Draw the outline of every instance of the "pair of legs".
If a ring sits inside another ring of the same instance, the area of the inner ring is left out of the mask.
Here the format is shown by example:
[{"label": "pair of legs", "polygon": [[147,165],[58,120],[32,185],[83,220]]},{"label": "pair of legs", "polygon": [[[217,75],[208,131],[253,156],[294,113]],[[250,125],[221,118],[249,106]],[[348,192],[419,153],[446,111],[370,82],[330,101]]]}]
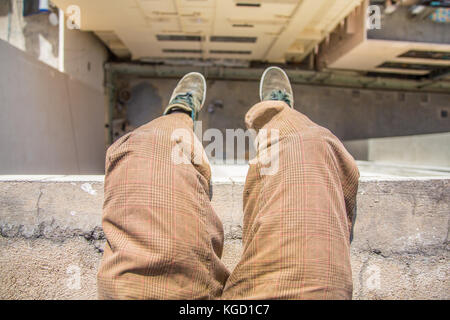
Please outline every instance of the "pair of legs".
[{"label": "pair of legs", "polygon": [[[207,159],[194,161],[195,154],[204,154],[192,131],[195,112],[191,116],[183,111],[194,110],[193,103],[184,103],[187,95],[172,99],[175,112],[156,119],[120,139],[108,149],[106,160],[105,194],[103,226],[107,242],[98,275],[99,298],[108,299],[351,299],[352,283],[349,247],[352,216],[358,183],[359,173],[353,159],[334,135],[292,108],[293,99],[290,87],[279,91],[280,83],[268,83],[274,90],[261,96],[263,101],[249,109],[245,119],[247,127],[259,132],[263,129],[276,130],[279,139],[260,139],[257,150],[258,156],[276,151],[277,170],[263,174],[266,163],[251,161],[244,189],[243,255],[231,275],[221,260],[224,237],[222,225],[210,203],[210,186],[211,172]],[[178,129],[191,130],[189,163],[174,163],[173,150],[181,142],[172,135]]]}]

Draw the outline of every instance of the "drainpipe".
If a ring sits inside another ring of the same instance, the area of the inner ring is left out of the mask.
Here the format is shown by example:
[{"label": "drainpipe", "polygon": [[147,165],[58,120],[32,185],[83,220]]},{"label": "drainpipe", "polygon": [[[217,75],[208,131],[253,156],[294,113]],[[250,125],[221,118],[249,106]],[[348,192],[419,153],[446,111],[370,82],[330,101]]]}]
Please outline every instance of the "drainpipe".
[{"label": "drainpipe", "polygon": [[107,103],[106,115],[107,113],[107,146],[110,146],[113,142],[113,118],[114,110],[116,102],[116,82],[115,84],[116,77],[116,73],[114,69],[112,64],[108,63],[104,65],[106,93]]},{"label": "drainpipe", "polygon": [[58,52],[58,69],[60,72],[64,72],[65,67],[65,56],[64,52],[65,44],[65,18],[64,11],[60,9],[59,10],[59,31]]}]

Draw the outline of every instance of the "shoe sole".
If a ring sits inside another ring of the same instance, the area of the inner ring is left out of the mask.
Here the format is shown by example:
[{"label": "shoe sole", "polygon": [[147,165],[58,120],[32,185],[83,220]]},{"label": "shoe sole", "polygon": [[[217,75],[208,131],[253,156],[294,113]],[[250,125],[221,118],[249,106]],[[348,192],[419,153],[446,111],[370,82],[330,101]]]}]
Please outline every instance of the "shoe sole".
[{"label": "shoe sole", "polygon": [[[270,70],[275,69],[281,71],[284,76],[288,79],[290,91],[293,92],[291,84],[288,76],[284,70],[278,67],[274,66],[273,66],[266,69],[261,77],[259,89],[260,100],[263,101],[262,89],[263,85],[263,81],[266,75]],[[292,92],[292,96],[293,98],[293,94]],[[293,107],[294,106],[290,107],[293,108]]]},{"label": "shoe sole", "polygon": [[191,72],[187,74],[183,76],[183,77],[178,83],[182,82],[185,78],[191,75],[196,75],[201,77],[204,87],[204,91],[202,99],[202,103],[200,109],[197,111],[199,112],[201,111],[203,107],[205,102],[207,89],[206,80],[204,76],[201,73],[197,72]]}]

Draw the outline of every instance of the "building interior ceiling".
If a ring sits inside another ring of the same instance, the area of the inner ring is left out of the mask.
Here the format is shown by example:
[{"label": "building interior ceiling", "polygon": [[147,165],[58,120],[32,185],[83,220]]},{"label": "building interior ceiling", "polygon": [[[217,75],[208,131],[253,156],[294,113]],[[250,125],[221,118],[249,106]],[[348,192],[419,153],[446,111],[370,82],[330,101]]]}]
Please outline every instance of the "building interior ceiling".
[{"label": "building interior ceiling", "polygon": [[[362,0],[328,0],[324,1],[310,0],[94,0],[80,0],[75,3],[81,8],[81,29],[95,32],[117,56],[125,56],[130,54],[133,60],[142,60],[156,58],[186,58],[249,60],[276,62],[301,61],[351,12],[362,3]],[[73,0],[52,0],[62,10],[73,4]]]},{"label": "building interior ceiling", "polygon": [[[118,57],[135,61],[152,62],[169,61],[181,64],[193,61],[211,61],[230,66],[249,66],[250,61],[274,63],[299,63],[312,54],[323,58],[325,68],[337,70],[349,70],[393,74],[408,74],[412,76],[426,76],[430,74],[447,74],[450,60],[429,58],[405,57],[408,52],[449,53],[450,44],[371,40],[367,37],[365,15],[369,4],[368,0],[101,0],[77,0],[81,15],[81,30],[94,32],[109,48]],[[73,4],[73,0],[53,0],[54,4],[64,11]],[[398,3],[416,3],[420,0],[409,0]]]}]

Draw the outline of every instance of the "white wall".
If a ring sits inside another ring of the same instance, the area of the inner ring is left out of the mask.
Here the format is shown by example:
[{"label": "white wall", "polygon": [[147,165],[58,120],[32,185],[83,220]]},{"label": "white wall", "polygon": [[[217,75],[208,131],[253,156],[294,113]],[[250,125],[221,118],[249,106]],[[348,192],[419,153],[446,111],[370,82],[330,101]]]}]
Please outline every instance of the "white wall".
[{"label": "white wall", "polygon": [[[103,65],[108,57],[108,52],[100,40],[91,33],[59,27],[50,23],[48,14],[40,14],[26,17],[22,15],[23,0],[0,0],[0,174],[102,174],[104,170],[105,136],[104,124],[105,120],[104,74]],[[64,35],[64,41],[60,43],[60,35]],[[64,73],[57,71],[62,67]]]},{"label": "white wall", "polygon": [[0,174],[102,174],[104,170],[105,145],[104,124],[105,97],[101,91],[58,71],[5,42],[0,39]]},{"label": "white wall", "polygon": [[74,78],[102,92],[104,88],[104,63],[108,57],[108,53],[103,43],[95,36],[91,33],[78,30],[71,30],[64,27],[64,54],[63,58],[64,62],[64,72]]}]

